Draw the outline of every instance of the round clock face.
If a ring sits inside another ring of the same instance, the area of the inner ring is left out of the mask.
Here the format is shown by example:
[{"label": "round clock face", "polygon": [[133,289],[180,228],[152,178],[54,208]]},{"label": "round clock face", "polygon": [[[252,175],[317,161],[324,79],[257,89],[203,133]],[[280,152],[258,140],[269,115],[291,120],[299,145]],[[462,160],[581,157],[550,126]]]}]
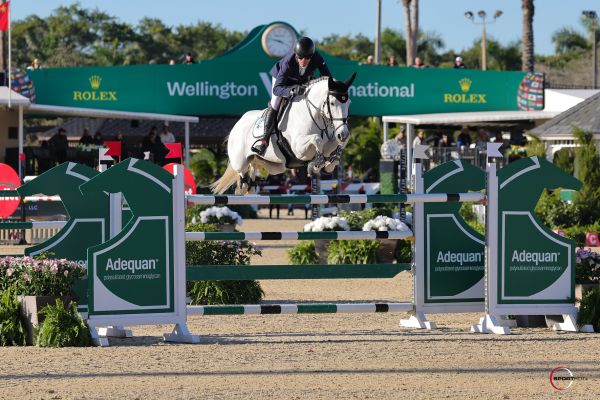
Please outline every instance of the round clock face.
[{"label": "round clock face", "polygon": [[281,58],[293,50],[297,37],[293,29],[286,25],[282,24],[274,24],[267,28],[263,34],[262,39],[262,45],[265,52],[272,57]]}]

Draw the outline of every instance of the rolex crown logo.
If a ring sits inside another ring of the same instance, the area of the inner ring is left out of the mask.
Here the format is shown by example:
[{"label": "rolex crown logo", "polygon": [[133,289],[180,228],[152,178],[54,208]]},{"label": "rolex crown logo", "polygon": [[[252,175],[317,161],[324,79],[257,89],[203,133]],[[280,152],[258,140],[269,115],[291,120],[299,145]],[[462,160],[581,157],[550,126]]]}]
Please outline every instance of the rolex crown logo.
[{"label": "rolex crown logo", "polygon": [[464,78],[459,81],[460,87],[463,92],[468,92],[470,89],[472,82],[471,80],[467,78]]},{"label": "rolex crown logo", "polygon": [[93,90],[99,89],[102,79],[101,77],[97,75],[94,75],[90,77],[89,80],[91,86]]}]

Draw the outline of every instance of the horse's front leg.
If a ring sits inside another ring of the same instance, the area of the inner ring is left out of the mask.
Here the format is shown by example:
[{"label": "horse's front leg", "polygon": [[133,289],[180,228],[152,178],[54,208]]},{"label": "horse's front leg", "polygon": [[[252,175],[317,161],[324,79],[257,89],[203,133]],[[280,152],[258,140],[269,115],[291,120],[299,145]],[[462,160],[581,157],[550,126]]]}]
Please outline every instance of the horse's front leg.
[{"label": "horse's front leg", "polygon": [[325,158],[324,170],[328,173],[331,173],[340,162],[342,156],[343,150],[342,146],[338,145],[334,151],[332,152],[330,156]]},{"label": "horse's front leg", "polygon": [[318,174],[325,165],[325,157],[323,153],[324,143],[322,139],[319,135],[315,135],[311,137],[310,143],[315,147],[315,155],[312,161],[308,165],[308,174]]}]

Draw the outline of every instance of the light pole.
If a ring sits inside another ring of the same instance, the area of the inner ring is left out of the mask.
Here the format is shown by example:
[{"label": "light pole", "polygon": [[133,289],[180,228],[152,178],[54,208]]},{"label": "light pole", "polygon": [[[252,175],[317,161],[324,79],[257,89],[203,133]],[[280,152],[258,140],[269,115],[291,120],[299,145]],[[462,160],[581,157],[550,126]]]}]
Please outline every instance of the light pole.
[{"label": "light pole", "polygon": [[474,20],[474,16],[473,12],[469,11],[464,12],[465,17],[471,20],[474,24],[478,25],[482,25],[482,40],[481,44],[482,52],[482,70],[487,70],[487,66],[486,31],[486,25],[495,23],[497,18],[498,18],[504,13],[500,10],[496,10],[493,16],[493,20],[491,21],[486,20],[487,14],[484,10],[480,10],[477,14],[481,19],[481,22],[477,22]]},{"label": "light pole", "polygon": [[597,88],[597,77],[598,73],[597,64],[597,46],[596,33],[598,29],[598,17],[596,11],[590,10],[585,10],[587,11],[582,11],[582,15],[588,19],[590,23],[589,27],[590,31],[592,44],[592,48],[593,72],[593,89]]}]

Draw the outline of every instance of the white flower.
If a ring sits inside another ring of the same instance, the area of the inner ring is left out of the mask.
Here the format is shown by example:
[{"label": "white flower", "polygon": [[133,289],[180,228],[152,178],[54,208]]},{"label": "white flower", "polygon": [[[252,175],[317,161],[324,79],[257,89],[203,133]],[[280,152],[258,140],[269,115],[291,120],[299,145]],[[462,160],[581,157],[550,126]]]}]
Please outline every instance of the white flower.
[{"label": "white flower", "polygon": [[240,225],[244,222],[240,215],[236,212],[231,210],[227,207],[218,207],[214,206],[200,212],[200,221],[203,223],[207,223],[211,222],[215,223],[233,223],[237,225]]},{"label": "white flower", "polygon": [[345,218],[341,217],[320,217],[304,226],[304,231],[307,232],[337,231],[343,230],[348,232],[350,229],[348,222]]},{"label": "white flower", "polygon": [[378,216],[373,219],[366,222],[361,230],[366,231],[402,231],[411,232],[410,228],[404,223],[400,220],[384,216]]}]

